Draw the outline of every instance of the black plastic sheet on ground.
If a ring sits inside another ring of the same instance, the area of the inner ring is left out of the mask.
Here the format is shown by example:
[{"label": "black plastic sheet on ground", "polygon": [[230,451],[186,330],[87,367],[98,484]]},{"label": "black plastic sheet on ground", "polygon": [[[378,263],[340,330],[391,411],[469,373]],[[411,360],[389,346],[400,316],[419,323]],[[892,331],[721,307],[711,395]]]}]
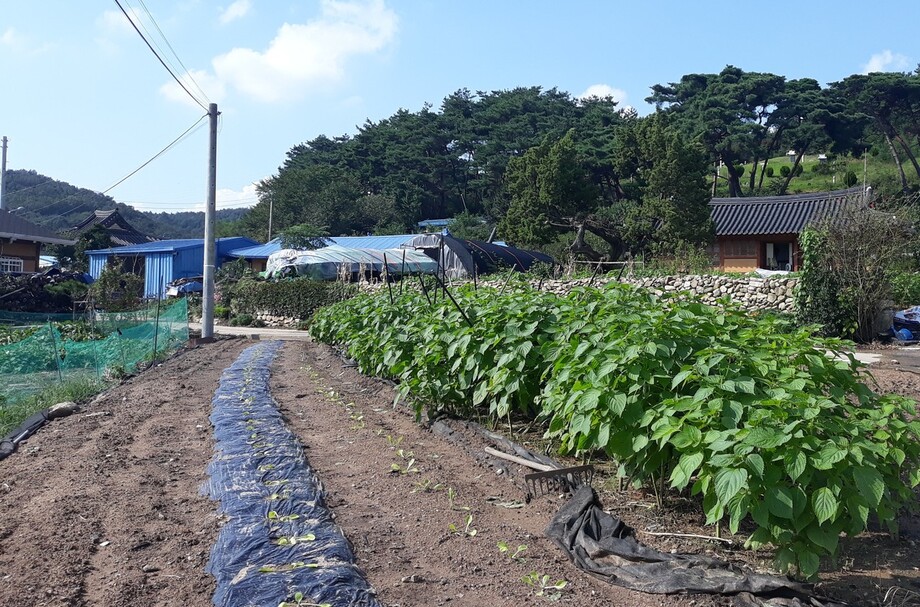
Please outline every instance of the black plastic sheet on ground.
[{"label": "black plastic sheet on ground", "polygon": [[211,553],[208,570],[218,580],[213,602],[219,607],[256,606],[276,606],[283,601],[293,601],[295,594],[302,593],[305,602],[350,607],[375,607],[379,605],[372,589],[354,563],[353,551],[324,503],[322,486],[307,462],[301,444],[285,424],[269,391],[270,366],[281,342],[268,342],[248,348],[223,375],[214,397],[211,418],[216,438],[215,455],[209,467],[208,494],[220,503],[220,511],[226,520]]},{"label": "black plastic sheet on ground", "polygon": [[839,604],[820,600],[811,596],[807,585],[797,583],[786,578],[748,572],[721,560],[702,556],[663,553],[643,545],[636,540],[630,527],[617,518],[603,511],[592,488],[585,485],[559,511],[547,528],[546,535],[561,547],[579,568],[610,583],[638,591],[657,594],[704,593],[736,595],[736,605],[802,606],[809,605],[828,607]]}]

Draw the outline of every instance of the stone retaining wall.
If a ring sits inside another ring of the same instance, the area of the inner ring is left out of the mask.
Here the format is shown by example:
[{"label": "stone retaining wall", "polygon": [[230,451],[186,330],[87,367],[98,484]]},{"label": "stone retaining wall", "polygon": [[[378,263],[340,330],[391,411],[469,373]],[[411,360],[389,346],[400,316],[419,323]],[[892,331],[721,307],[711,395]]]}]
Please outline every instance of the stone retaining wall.
[{"label": "stone retaining wall", "polygon": [[[727,298],[749,311],[774,310],[790,313],[794,311],[793,291],[799,279],[780,276],[765,278],[750,276],[735,277],[723,275],[683,275],[639,278],[624,278],[622,282],[649,289],[657,295],[669,292],[688,292],[700,298],[702,302],[715,305],[720,299]],[[587,278],[569,280],[547,280],[542,282],[532,281],[531,285],[556,294],[565,294],[575,287],[586,286],[592,281]],[[254,315],[271,327],[289,327],[298,325],[298,319],[262,314]],[[361,283],[360,290],[367,292],[377,292],[387,287],[381,283]],[[481,281],[479,284],[500,288],[504,281]],[[616,280],[600,278],[594,281],[595,286]]]}]

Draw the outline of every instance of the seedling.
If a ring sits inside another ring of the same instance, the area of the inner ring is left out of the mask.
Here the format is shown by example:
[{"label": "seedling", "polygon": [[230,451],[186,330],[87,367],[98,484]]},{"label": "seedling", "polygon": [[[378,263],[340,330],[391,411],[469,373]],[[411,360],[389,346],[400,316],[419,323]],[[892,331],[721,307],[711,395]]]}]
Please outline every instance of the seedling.
[{"label": "seedling", "polygon": [[449,505],[450,510],[466,511],[470,511],[470,507],[466,506],[459,506],[455,504],[455,500],[457,496],[457,494],[453,487],[448,487],[447,494]]},{"label": "seedling", "polygon": [[403,449],[398,449],[396,452],[398,456],[404,459],[414,459],[414,452],[410,451],[407,451]]},{"label": "seedling", "polygon": [[280,480],[273,480],[264,482],[265,486],[269,487],[273,487],[282,485],[290,481],[287,479],[282,479]]},{"label": "seedling", "polygon": [[418,468],[414,467],[415,461],[414,459],[410,459],[404,467],[399,464],[395,462],[391,464],[391,472],[394,473],[405,474],[414,473],[418,473],[420,472]]},{"label": "seedling", "polygon": [[511,548],[507,543],[503,541],[499,541],[497,544],[499,550],[501,554],[508,555],[512,560],[523,559],[520,555],[527,549],[527,545],[520,545],[511,553]]},{"label": "seedling", "polygon": [[288,522],[296,520],[300,518],[300,515],[296,514],[284,515],[280,515],[275,511],[273,510],[268,513],[267,518],[272,521],[283,522]]},{"label": "seedling", "polygon": [[392,449],[398,448],[402,441],[404,437],[400,436],[394,437],[388,434],[386,437],[387,442]]},{"label": "seedling", "polygon": [[464,528],[462,529],[452,523],[448,525],[449,532],[456,535],[463,535],[473,537],[479,532],[474,528],[472,528],[473,517],[472,514],[467,514]]},{"label": "seedling", "polygon": [[422,492],[428,493],[432,492],[436,492],[445,488],[441,483],[434,483],[429,479],[425,479],[425,480],[417,482],[415,489],[411,492],[415,493]]},{"label": "seedling", "polygon": [[568,582],[563,579],[552,582],[550,576],[545,574],[541,574],[536,571],[533,571],[522,578],[522,582],[533,588],[536,596],[541,596],[553,601],[558,600],[561,596],[560,591],[567,587]]},{"label": "seedling", "polygon": [[332,607],[330,603],[325,603],[319,604],[306,601],[302,592],[296,592],[293,597],[294,601],[284,601],[280,603],[278,607]]},{"label": "seedling", "polygon": [[279,538],[272,543],[281,546],[296,546],[294,545],[315,541],[316,538],[314,534],[310,533],[300,536],[287,536]]}]

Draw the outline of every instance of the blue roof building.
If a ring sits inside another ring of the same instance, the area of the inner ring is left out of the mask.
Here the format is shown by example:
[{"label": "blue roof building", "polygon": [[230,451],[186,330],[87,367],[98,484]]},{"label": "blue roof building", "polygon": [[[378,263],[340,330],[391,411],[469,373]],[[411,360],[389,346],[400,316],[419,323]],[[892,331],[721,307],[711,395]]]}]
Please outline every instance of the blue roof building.
[{"label": "blue roof building", "polygon": [[[202,276],[204,261],[204,239],[180,239],[157,241],[99,250],[87,251],[91,277],[98,279],[106,265],[113,258],[118,258],[125,271],[136,273],[144,277],[144,297],[163,298],[165,294],[165,286],[176,279]],[[224,261],[233,258],[229,253],[233,250],[256,245],[255,241],[241,237],[217,238],[216,245],[216,267],[220,267]]]}]

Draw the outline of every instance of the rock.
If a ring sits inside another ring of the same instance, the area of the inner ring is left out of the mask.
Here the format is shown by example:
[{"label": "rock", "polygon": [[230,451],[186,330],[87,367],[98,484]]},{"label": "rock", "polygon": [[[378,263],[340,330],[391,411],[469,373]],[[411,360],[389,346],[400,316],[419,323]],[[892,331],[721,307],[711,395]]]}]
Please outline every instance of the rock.
[{"label": "rock", "polygon": [[160,571],[160,568],[156,566],[149,564],[147,564],[142,567],[142,571],[145,573],[151,573]]},{"label": "rock", "polygon": [[58,403],[48,408],[47,419],[52,420],[66,417],[80,410],[79,407],[75,402],[67,401],[65,402]]}]

